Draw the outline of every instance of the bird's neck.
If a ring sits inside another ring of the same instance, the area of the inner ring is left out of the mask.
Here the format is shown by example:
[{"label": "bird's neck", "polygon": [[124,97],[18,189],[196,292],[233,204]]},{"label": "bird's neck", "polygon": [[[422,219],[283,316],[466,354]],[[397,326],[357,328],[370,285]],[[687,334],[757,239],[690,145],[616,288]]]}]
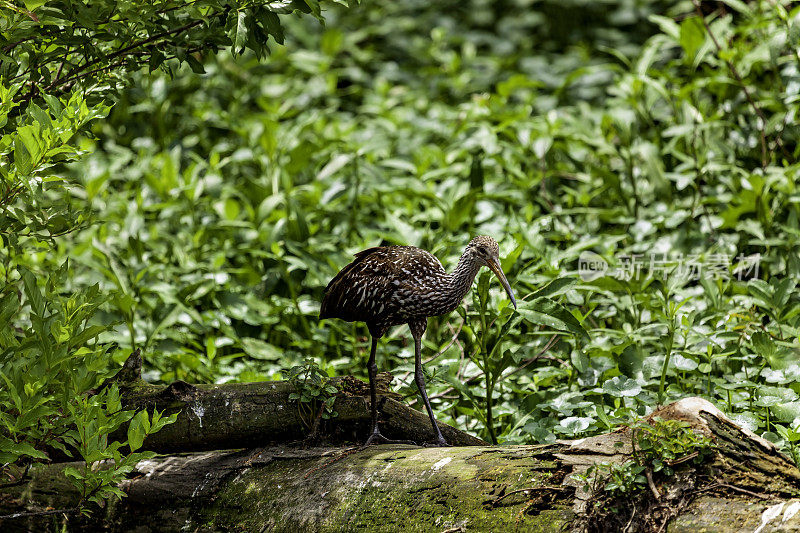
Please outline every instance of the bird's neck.
[{"label": "bird's neck", "polygon": [[470,289],[475,277],[482,266],[470,258],[464,253],[461,257],[453,273],[448,275],[447,293],[448,312],[454,310],[460,303]]}]

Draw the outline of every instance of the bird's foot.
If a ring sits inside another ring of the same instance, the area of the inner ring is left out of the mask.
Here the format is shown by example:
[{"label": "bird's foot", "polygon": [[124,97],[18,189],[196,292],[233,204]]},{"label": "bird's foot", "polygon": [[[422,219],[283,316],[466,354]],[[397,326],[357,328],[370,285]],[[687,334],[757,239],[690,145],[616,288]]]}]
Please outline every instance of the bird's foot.
[{"label": "bird's foot", "polygon": [[439,438],[434,442],[427,442],[422,445],[425,447],[450,447],[451,445],[445,440],[443,436],[439,436]]},{"label": "bird's foot", "polygon": [[365,448],[373,444],[403,444],[416,445],[415,441],[407,440],[396,440],[390,439],[381,434],[378,430],[374,430],[362,447]]}]

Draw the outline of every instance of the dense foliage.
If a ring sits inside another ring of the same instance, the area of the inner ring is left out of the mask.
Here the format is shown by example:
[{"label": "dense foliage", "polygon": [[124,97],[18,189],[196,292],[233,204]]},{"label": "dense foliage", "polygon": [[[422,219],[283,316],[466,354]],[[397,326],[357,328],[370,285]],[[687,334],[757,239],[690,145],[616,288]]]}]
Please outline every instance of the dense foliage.
[{"label": "dense foliage", "polygon": [[[79,284],[98,283],[125,296],[108,315],[128,321],[113,337],[123,346],[145,346],[151,379],[227,380],[278,379],[280,370],[312,356],[331,374],[365,374],[366,331],[359,325],[315,319],[323,286],[357,249],[382,243],[416,244],[433,251],[451,269],[471,234],[488,233],[500,239],[505,268],[524,304],[515,316],[500,290],[474,290],[462,313],[432,320],[425,338],[436,411],[460,426],[503,442],[532,442],[601,431],[674,398],[691,394],[707,397],[744,424],[789,447],[796,439],[798,310],[797,197],[798,18],[779,3],[663,4],[484,2],[430,4],[410,1],[331,13],[324,34],[297,24],[292,47],[274,49],[269,61],[221,59],[205,64],[207,75],[141,80],[95,132],[100,140],[84,144],[92,153],[72,170],[102,222],[75,236],[62,250],[83,264]],[[400,327],[382,348],[378,366],[394,371],[414,399],[408,331]],[[579,257],[589,250],[611,264],[606,276],[579,276]]]},{"label": "dense foliage", "polygon": [[[698,3],[547,1],[422,2],[407,0],[326,12],[327,28],[287,19],[287,48],[274,46],[266,62],[251,54],[206,59],[201,76],[186,66],[171,75],[141,75],[81,146],[88,154],[69,168],[73,206],[91,210],[94,223],[57,240],[53,252],[36,256],[40,269],[54,268],[70,257],[75,290],[97,285],[110,297],[94,320],[105,327],[98,344],[119,343],[112,357],[119,363],[133,348],[143,348],[149,380],[215,381],[273,379],[312,356],[327,374],[364,374],[368,348],[364,326],[315,318],[324,285],[359,249],[383,243],[417,244],[433,252],[451,269],[472,234],[491,234],[500,241],[503,266],[522,304],[517,314],[485,272],[458,314],[432,319],[424,339],[431,394],[438,417],[498,442],[541,442],[599,432],[651,411],[657,404],[688,395],[705,396],[744,425],[793,451],[800,432],[798,250],[800,199],[797,188],[800,90],[800,9],[782,1]],[[413,402],[413,346],[406,328],[398,328],[380,348],[378,366],[394,372]]]},{"label": "dense foliage", "polygon": [[132,3],[28,0],[21,2],[0,2],[0,181],[0,452],[0,483],[22,483],[32,462],[67,456],[83,461],[82,467],[64,471],[83,496],[77,506],[67,512],[87,512],[89,504],[124,495],[117,485],[139,461],[154,454],[140,449],[146,436],[175,421],[175,416],[124,409],[117,386],[106,379],[120,368],[111,360],[132,354],[113,340],[114,318],[108,320],[106,308],[121,309],[130,297],[123,291],[102,290],[98,284],[75,281],[82,269],[71,269],[69,258],[61,253],[70,233],[86,229],[94,223],[93,206],[86,201],[85,192],[65,178],[65,166],[80,155],[75,135],[93,121],[106,115],[118,87],[131,83],[131,73],[147,64],[149,73],[160,67],[165,73],[182,64],[201,72],[202,53],[228,48],[235,55],[247,50],[259,57],[268,51],[268,39],[283,42],[284,36],[279,14],[291,13],[321,15],[319,2],[289,2],[274,6],[268,2],[213,1]]}]

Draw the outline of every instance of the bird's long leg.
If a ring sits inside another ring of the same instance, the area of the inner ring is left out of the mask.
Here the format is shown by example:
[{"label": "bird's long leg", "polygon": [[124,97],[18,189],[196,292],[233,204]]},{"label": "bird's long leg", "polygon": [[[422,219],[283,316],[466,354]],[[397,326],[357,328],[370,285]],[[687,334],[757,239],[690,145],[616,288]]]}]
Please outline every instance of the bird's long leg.
[{"label": "bird's long leg", "polygon": [[375,361],[378,337],[374,335],[371,335],[371,348],[370,355],[367,366],[368,372],[370,391],[370,403],[371,411],[372,431],[367,444],[368,444],[375,438],[380,435],[378,427],[377,398],[377,394],[375,381],[377,372],[377,366]]},{"label": "bird's long leg", "polygon": [[363,446],[365,447],[375,442],[398,444],[416,444],[412,441],[406,440],[392,440],[387,438],[380,433],[378,426],[377,395],[377,391],[375,382],[377,373],[377,366],[375,361],[377,345],[379,336],[371,334],[371,351],[367,366],[370,389],[370,401],[372,428],[371,434]]},{"label": "bird's long leg", "polygon": [[437,440],[438,446],[446,446],[448,445],[441,432],[435,419],[434,415],[426,390],[425,380],[422,367],[421,354],[421,335],[417,336],[415,333],[414,337],[415,345],[415,380],[431,421]]}]

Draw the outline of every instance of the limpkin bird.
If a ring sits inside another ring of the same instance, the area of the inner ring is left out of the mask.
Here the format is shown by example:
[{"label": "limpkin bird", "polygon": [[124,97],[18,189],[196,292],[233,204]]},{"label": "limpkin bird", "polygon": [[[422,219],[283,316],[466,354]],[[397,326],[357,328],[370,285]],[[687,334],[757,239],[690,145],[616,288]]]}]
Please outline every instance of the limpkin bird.
[{"label": "limpkin bird", "polygon": [[370,248],[357,253],[354,260],[340,271],[327,286],[320,310],[320,318],[339,318],[349,321],[365,321],[371,336],[371,349],[368,364],[370,391],[372,431],[365,445],[375,441],[392,442],[381,434],[378,427],[375,378],[377,371],[375,360],[378,340],[394,325],[409,324],[415,346],[415,381],[429,415],[438,445],[448,445],[436,422],[426,390],[421,358],[421,338],[426,329],[428,317],[446,314],[454,310],[468,292],[477,273],[483,265],[489,267],[497,276],[516,308],[515,297],[499,263],[499,246],[493,238],[486,236],[477,236],[470,241],[452,274],[447,273],[437,258],[429,252],[413,246],[391,246]]}]

